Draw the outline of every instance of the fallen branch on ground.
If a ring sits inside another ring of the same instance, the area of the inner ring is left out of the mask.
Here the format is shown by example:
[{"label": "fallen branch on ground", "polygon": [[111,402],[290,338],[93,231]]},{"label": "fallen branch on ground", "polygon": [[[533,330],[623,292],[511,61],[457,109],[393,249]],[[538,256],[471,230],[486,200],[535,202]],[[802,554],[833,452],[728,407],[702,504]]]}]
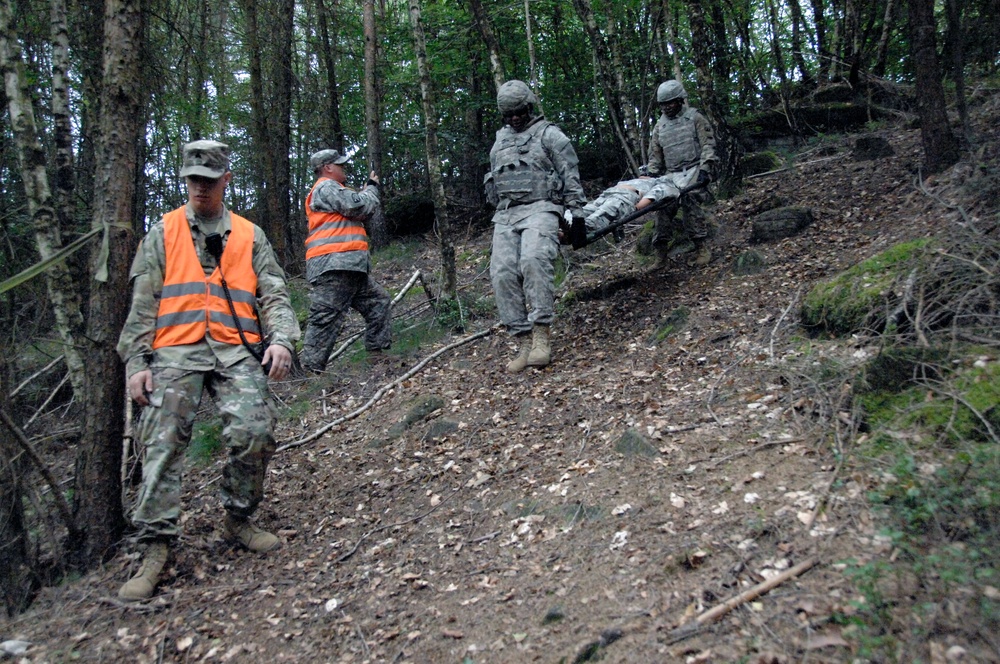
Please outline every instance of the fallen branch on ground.
[{"label": "fallen branch on ground", "polygon": [[491,327],[463,338],[436,351],[421,361],[404,374],[381,388],[362,406],[347,414],[328,423],[304,438],[279,446],[276,451],[280,452],[292,448],[304,445],[317,439],[332,428],[357,417],[369,409],[391,390],[417,373],[434,359],[449,351],[476,340],[487,336],[493,333],[498,327]]},{"label": "fallen branch on ground", "polygon": [[69,505],[63,493],[59,490],[59,486],[46,464],[39,456],[24,433],[4,410],[0,410],[0,419],[7,427],[19,445],[31,461],[38,469],[44,480],[51,490],[53,498],[66,527],[71,535],[77,532]]},{"label": "fallen branch on ground", "polygon": [[778,575],[762,582],[699,615],[693,620],[671,631],[667,637],[667,646],[686,639],[698,633],[702,627],[716,620],[739,606],[755,599],[788,580],[797,577],[815,566],[819,561],[814,558],[810,558]]}]

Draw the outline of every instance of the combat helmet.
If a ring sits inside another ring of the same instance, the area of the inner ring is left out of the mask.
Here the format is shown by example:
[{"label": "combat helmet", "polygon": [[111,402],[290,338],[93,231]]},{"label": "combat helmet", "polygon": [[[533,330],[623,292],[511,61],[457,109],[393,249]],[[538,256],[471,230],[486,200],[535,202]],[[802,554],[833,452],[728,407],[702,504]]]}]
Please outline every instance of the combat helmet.
[{"label": "combat helmet", "polygon": [[537,103],[537,99],[534,94],[524,82],[519,80],[510,80],[501,85],[497,94],[497,104],[499,109],[502,114],[509,113],[528,106],[532,107]]},{"label": "combat helmet", "polygon": [[663,103],[678,99],[687,99],[687,94],[682,84],[676,80],[669,80],[660,84],[657,90],[657,103]]}]

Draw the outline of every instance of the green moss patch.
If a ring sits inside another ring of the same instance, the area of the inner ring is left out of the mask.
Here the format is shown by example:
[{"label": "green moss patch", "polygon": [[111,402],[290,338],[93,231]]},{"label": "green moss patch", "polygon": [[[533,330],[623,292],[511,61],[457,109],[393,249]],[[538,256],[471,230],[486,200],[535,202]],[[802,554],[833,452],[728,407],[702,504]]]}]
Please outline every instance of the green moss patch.
[{"label": "green moss patch", "polygon": [[807,295],[803,303],[801,314],[802,324],[813,333],[826,332],[836,336],[845,336],[865,330],[880,331],[885,327],[886,313],[897,298],[894,290],[927,254],[931,241],[925,238],[899,244],[847,270],[831,280],[816,285]]}]

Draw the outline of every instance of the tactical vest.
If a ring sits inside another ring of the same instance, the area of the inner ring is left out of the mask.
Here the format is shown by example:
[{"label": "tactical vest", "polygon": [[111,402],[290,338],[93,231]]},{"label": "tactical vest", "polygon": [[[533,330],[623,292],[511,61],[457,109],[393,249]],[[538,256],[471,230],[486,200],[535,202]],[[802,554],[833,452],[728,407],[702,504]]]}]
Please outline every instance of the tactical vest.
[{"label": "tactical vest", "polygon": [[157,317],[153,348],[191,344],[202,340],[207,332],[217,341],[235,345],[242,343],[220,281],[224,274],[233,304],[248,343],[260,343],[261,337],[256,311],[257,278],[252,266],[254,230],[250,221],[231,213],[232,228],[221,258],[221,274],[219,265],[207,278],[197,254],[184,206],[164,215],[165,273]]},{"label": "tactical vest", "polygon": [[698,141],[695,119],[697,113],[695,109],[689,107],[675,118],[669,118],[662,114],[655,127],[656,139],[662,148],[665,172],[674,172],[684,170],[698,164],[701,156],[701,147]]},{"label": "tactical vest", "polygon": [[541,201],[561,202],[561,193],[555,173],[555,168],[542,143],[543,133],[550,123],[542,120],[518,133],[506,126],[498,132],[496,143],[491,153],[491,162],[493,177],[501,208]]},{"label": "tactical vest", "polygon": [[309,233],[305,241],[307,260],[330,253],[368,250],[368,238],[365,228],[360,222],[348,219],[337,212],[313,211],[311,204],[313,194],[317,186],[331,178],[320,178],[313,186],[305,202],[306,215],[308,221]]}]

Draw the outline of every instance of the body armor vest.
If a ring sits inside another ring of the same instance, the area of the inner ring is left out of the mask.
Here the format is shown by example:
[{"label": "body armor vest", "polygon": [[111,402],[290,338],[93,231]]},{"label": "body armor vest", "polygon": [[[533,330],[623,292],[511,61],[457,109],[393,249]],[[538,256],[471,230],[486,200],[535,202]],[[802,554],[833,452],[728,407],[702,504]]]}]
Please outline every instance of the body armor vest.
[{"label": "body armor vest", "polygon": [[662,149],[665,172],[675,172],[684,170],[698,164],[701,156],[701,146],[699,145],[695,123],[696,110],[690,107],[674,118],[668,118],[662,114],[655,127],[656,137]]},{"label": "body armor vest", "polygon": [[491,155],[491,163],[494,182],[501,206],[508,200],[507,206],[546,201],[561,203],[561,194],[554,174],[555,168],[542,143],[543,134],[549,123],[543,120],[532,125],[521,132],[515,132],[507,126],[498,132],[496,145]]}]

